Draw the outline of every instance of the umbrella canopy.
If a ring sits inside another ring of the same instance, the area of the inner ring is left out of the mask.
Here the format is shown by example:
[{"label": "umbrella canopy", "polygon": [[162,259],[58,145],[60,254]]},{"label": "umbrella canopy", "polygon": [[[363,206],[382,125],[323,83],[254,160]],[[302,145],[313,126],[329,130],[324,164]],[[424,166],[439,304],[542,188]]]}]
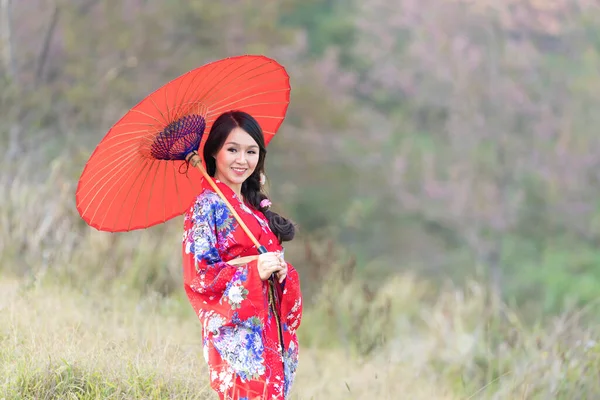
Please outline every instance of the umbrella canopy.
[{"label": "umbrella canopy", "polygon": [[93,152],[81,175],[76,192],[76,207],[82,218],[91,226],[99,230],[115,232],[147,228],[183,214],[196,198],[205,183],[206,174],[203,168],[188,168],[189,161],[194,166],[200,161],[194,151],[200,151],[216,118],[224,112],[238,110],[251,114],[261,126],[267,145],[276,134],[286,114],[290,98],[289,75],[279,63],[264,56],[245,55],[212,62],[186,73],[153,92],[123,116],[108,132]]}]

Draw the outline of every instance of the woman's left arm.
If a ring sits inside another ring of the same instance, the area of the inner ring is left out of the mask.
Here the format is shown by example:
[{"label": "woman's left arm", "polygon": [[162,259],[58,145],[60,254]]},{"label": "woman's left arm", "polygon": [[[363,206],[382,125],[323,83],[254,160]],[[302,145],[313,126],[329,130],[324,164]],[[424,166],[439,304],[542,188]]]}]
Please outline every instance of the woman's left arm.
[{"label": "woman's left arm", "polygon": [[303,309],[302,298],[299,275],[293,266],[288,262],[288,270],[284,283],[279,287],[282,287],[281,298],[281,315],[284,326],[284,330],[287,330],[293,333],[297,330],[301,323]]},{"label": "woman's left arm", "polygon": [[[187,259],[188,267],[184,269],[184,285],[198,308],[215,311],[227,318],[227,323],[231,323],[234,318],[246,319],[266,313],[266,298],[263,293],[264,285],[259,276],[256,259],[240,265],[231,265],[221,259],[219,248],[227,249],[227,242],[224,238],[223,230],[228,231],[234,223],[232,218],[224,218],[228,210],[224,204],[213,196],[203,196],[196,200],[191,218],[191,223],[186,235],[185,250],[184,255]],[[218,215],[227,222],[219,224],[217,220]],[[222,231],[217,230],[221,225]]]}]

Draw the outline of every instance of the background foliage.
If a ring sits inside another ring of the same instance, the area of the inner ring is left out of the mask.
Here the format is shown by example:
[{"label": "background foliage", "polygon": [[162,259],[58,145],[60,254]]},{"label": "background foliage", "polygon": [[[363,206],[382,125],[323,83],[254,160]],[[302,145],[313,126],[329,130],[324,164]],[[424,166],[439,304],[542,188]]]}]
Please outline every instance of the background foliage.
[{"label": "background foliage", "polygon": [[[301,237],[286,252],[300,271],[309,300],[319,304],[319,293],[336,278],[326,274],[336,266],[351,266],[352,282],[362,288],[367,304],[384,282],[408,272],[429,285],[421,300],[437,297],[450,281],[459,287],[474,279],[490,289],[481,301],[505,301],[532,326],[596,301],[600,293],[600,136],[596,133],[600,122],[600,8],[594,0],[513,1],[419,0],[282,0],[173,1],[141,0],[32,0],[3,2],[0,77],[0,272],[19,276],[27,282],[49,279],[88,289],[118,284],[136,292],[176,296],[180,291],[180,219],[141,233],[107,234],[93,231],[80,220],[74,207],[74,188],[86,159],[107,130],[124,112],[160,85],[197,66],[227,56],[259,52],[283,62],[292,77],[292,104],[280,133],[270,146],[266,169],[275,206],[297,221]],[[369,353],[387,334],[354,329],[357,349]],[[368,321],[359,308],[341,318]],[[329,243],[329,256],[315,257],[314,248]],[[596,322],[598,314],[592,306],[585,317]]]}]

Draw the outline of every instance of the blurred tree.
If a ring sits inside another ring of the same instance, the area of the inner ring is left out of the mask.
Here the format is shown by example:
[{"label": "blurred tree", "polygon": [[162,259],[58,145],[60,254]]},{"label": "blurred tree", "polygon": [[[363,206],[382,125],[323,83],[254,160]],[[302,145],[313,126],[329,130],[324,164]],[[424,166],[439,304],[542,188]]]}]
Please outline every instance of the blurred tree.
[{"label": "blurred tree", "polygon": [[[468,249],[488,271],[496,288],[501,289],[501,271],[518,271],[512,251],[522,252],[533,244],[538,252],[545,251],[546,238],[565,233],[591,243],[597,241],[594,197],[598,197],[597,175],[594,168],[600,146],[588,127],[595,126],[595,114],[589,112],[598,101],[594,78],[586,72],[596,70],[598,53],[586,37],[592,26],[600,26],[598,10],[591,2],[579,2],[577,7],[566,1],[546,7],[533,1],[509,5],[430,1],[415,2],[406,0],[396,7],[385,1],[364,3],[355,17],[358,30],[354,59],[363,61],[352,71],[340,63],[330,69],[332,81],[347,79],[340,70],[352,75],[353,85],[337,85],[358,100],[358,107],[372,110],[370,119],[365,117],[369,112],[356,113],[356,128],[348,132],[357,146],[346,148],[358,157],[378,154],[380,163],[366,173],[357,169],[363,183],[381,203],[383,196],[374,194],[384,186],[398,203],[392,206],[401,214],[417,215],[432,234],[444,238],[449,245]],[[518,248],[508,244],[515,239]]]},{"label": "blurred tree", "polygon": [[352,54],[351,50],[355,42],[357,30],[354,21],[356,13],[356,5],[354,1],[342,0],[307,0],[303,1],[293,0],[283,0],[282,5],[282,10],[279,22],[280,26],[285,26],[302,29],[306,36],[306,51],[309,57],[318,58],[323,57],[327,50],[332,47],[339,49],[342,61],[346,63],[348,67],[353,67],[351,58]]},{"label": "blurred tree", "polygon": [[16,80],[16,68],[14,60],[12,29],[12,0],[0,0],[0,43],[2,50],[2,62],[5,78],[11,81]]}]

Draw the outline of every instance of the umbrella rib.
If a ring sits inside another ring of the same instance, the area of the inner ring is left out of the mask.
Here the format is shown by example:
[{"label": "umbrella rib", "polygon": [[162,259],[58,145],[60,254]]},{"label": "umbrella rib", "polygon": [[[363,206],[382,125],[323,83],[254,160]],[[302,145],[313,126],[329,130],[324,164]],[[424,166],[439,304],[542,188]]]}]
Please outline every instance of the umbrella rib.
[{"label": "umbrella rib", "polygon": [[[132,183],[129,187],[122,202],[121,202],[114,221],[115,225],[117,223],[124,208],[125,201],[129,196],[134,185],[142,174],[147,168],[149,164],[148,160],[144,160],[143,165],[134,179]],[[133,215],[134,207],[131,207],[131,215]],[[125,229],[130,231],[130,227],[128,224]],[[138,196],[141,191],[142,190],[138,191]],[[122,189],[119,189],[119,193],[120,191]],[[112,207],[112,202],[110,206]]]},{"label": "umbrella rib", "polygon": [[[227,84],[234,82],[239,79],[241,79],[248,74],[256,71],[263,67],[272,64],[268,61],[260,64],[244,71],[238,75],[235,75],[232,73],[225,74],[222,80],[218,82],[215,86],[219,85],[222,88],[227,86],[219,84],[225,79],[228,78],[235,78],[232,80],[227,82]],[[235,69],[231,72],[234,72],[248,65],[257,60],[250,60],[249,62],[243,65],[237,66],[239,67]],[[211,90],[210,92],[213,97],[220,92],[220,89],[215,91]],[[282,68],[278,66],[276,69],[262,73],[269,73],[276,72]],[[256,75],[251,75],[251,78],[255,76]],[[244,78],[245,80],[250,79],[248,78]]]},{"label": "umbrella rib", "polygon": [[177,199],[179,204],[179,208],[177,209],[181,210],[182,209],[181,198],[179,191],[177,175],[175,168],[173,168],[173,172],[175,185],[175,190]]},{"label": "umbrella rib", "polygon": [[[165,85],[164,88],[164,97],[165,105],[166,109],[167,119],[166,118],[167,126],[171,121],[172,123],[169,105],[168,100],[168,93],[169,85]],[[157,109],[158,111],[158,108],[154,102],[153,103]]]},{"label": "umbrella rib", "polygon": [[[141,129],[143,130],[135,131],[131,131],[120,133],[115,134],[110,136],[111,137],[106,138],[106,142],[110,141],[114,141],[114,139],[119,138],[125,136],[130,136],[134,134],[134,133],[137,134],[137,137],[146,137],[151,135],[156,137],[156,133],[154,133],[147,129]],[[149,135],[140,135],[140,133],[146,133]],[[158,130],[159,133],[162,130]]]},{"label": "umbrella rib", "polygon": [[[213,63],[212,66],[213,68],[206,72],[200,81],[195,87],[195,88],[197,88],[192,91],[192,95],[190,95],[190,99],[194,97],[192,96],[197,89],[204,80],[208,78],[212,72],[216,70],[217,64],[218,63]],[[188,91],[194,82],[201,74],[197,73],[195,73],[192,78],[191,82],[188,84],[184,93],[182,96],[182,101],[187,98]]]},{"label": "umbrella rib", "polygon": [[[190,102],[183,102],[178,105],[178,111],[175,116],[173,120],[178,120],[182,118],[187,115],[194,113],[200,115],[204,115],[199,111],[198,111],[201,106],[196,102],[188,101]],[[193,110],[197,107],[198,107],[194,112]]]},{"label": "umbrella rib", "polygon": [[[235,78],[231,80],[222,85],[210,93],[206,100],[209,104],[211,99],[216,97],[223,90],[231,85],[235,82],[241,79],[244,79],[241,84],[236,86],[243,86],[247,82],[257,77],[267,74],[278,72],[278,70],[274,70],[265,72],[257,75],[253,75],[249,77],[243,78],[247,74],[255,71],[264,66],[266,64],[263,64],[234,77]],[[226,78],[230,76],[226,76]],[[268,82],[270,83],[274,81]]]},{"label": "umbrella rib", "polygon": [[[105,163],[99,168],[94,172],[92,176],[87,178],[87,181],[94,184],[89,190],[93,190],[99,183],[102,180],[100,179],[95,180],[94,178],[100,173],[111,166],[115,165],[119,165],[120,162],[127,159],[129,154],[125,152],[117,158],[112,159],[110,162]],[[86,199],[91,192],[92,191],[88,191],[88,193],[82,200],[82,201]],[[133,144],[130,148],[134,148]],[[107,175],[105,175],[100,178],[102,178]],[[86,186],[82,186],[83,189]],[[112,171],[112,170],[108,172],[110,173]],[[126,150],[128,149],[123,149]]]},{"label": "umbrella rib", "polygon": [[[189,113],[189,108],[192,108],[200,103],[202,104],[202,107],[207,107],[202,103],[202,99],[192,100],[196,97],[195,95],[197,90],[202,88],[204,82],[210,78],[212,79],[211,74],[216,71],[218,72],[220,70],[216,67],[220,64],[218,63],[214,63],[213,68],[204,74],[196,73],[189,84],[188,83],[184,94],[182,97],[182,102],[185,100],[189,90],[194,82],[198,76],[201,76],[201,80],[194,87],[192,91],[189,96],[189,101],[182,103],[183,104],[189,104],[190,106],[186,111],[182,110],[181,115]],[[200,115],[204,116],[201,111]]]},{"label": "umbrella rib", "polygon": [[[235,63],[231,63],[226,65],[220,69],[216,69],[217,73],[215,77],[211,80],[223,79],[219,77],[221,73],[225,73],[227,71],[225,77],[231,74],[236,71],[236,70],[245,66],[252,62],[252,60],[248,60],[248,62],[239,65],[234,69],[230,72],[228,70],[231,66],[235,67]],[[203,92],[202,91],[198,94],[195,93],[199,88],[200,90],[207,89],[200,85],[196,86],[193,92],[191,97],[196,97],[202,100],[205,95],[212,90],[212,89],[222,81],[218,81],[213,87]],[[209,77],[205,76],[201,83]]]},{"label": "umbrella rib", "polygon": [[[86,208],[85,213],[93,203],[96,198],[96,197],[100,191],[101,190],[110,182],[110,180],[106,180],[95,193],[90,202]],[[125,162],[123,164],[118,166],[120,167],[117,172],[121,172],[128,164],[129,163]],[[110,188],[114,187],[114,186],[120,179],[120,178],[124,176],[124,173],[123,175],[119,175],[119,177],[116,181]],[[101,205],[104,200],[104,199],[108,193],[109,192],[107,192],[100,201]],[[98,208],[96,208],[96,210],[93,215],[92,218],[94,218],[98,210]],[[92,189],[96,188],[96,187],[98,183],[96,183],[92,188]],[[109,172],[113,172],[117,167],[115,167]],[[107,175],[103,176],[106,177]],[[100,182],[100,179],[99,181],[96,182]]]},{"label": "umbrella rib", "polygon": [[282,116],[278,116],[266,115],[253,115],[253,117],[258,118],[269,119],[273,119],[282,120],[286,117]]},{"label": "umbrella rib", "polygon": [[[219,79],[211,88],[197,94],[199,101],[205,102],[204,96],[209,93],[224,80],[232,74],[239,69],[244,67],[253,62],[255,60],[250,60],[243,64],[239,65],[234,69],[226,74],[222,78],[218,73],[215,80]],[[224,73],[227,71],[228,67],[232,65],[235,66],[235,64],[231,64],[218,71],[220,73]],[[199,86],[191,93],[196,97],[196,90],[201,87]]]},{"label": "umbrella rib", "polygon": [[[175,118],[177,120],[184,116],[189,114],[189,110],[198,105],[198,101],[185,101],[187,93],[189,89],[199,75],[201,74],[197,73],[193,75],[191,82],[187,84],[184,94],[180,97],[182,102],[178,104],[177,100],[180,88],[182,87],[184,82],[183,79],[185,75],[181,77],[181,79],[177,88],[175,99],[177,110]],[[199,84],[203,82],[203,80],[208,78],[208,75],[216,69],[214,67],[205,74]],[[198,111],[196,114],[203,115],[201,111]],[[188,72],[189,74],[193,72]]]},{"label": "umbrella rib", "polygon": [[146,123],[124,122],[119,122],[114,125],[107,133],[106,138],[110,138],[114,136],[118,136],[123,135],[123,133],[115,134],[111,135],[112,132],[118,128],[134,125],[136,126],[147,127],[144,129],[139,130],[127,131],[125,134],[144,132],[159,131],[163,130],[161,125],[154,123]]},{"label": "umbrella rib", "polygon": [[[218,62],[213,64],[214,66],[208,73],[202,74],[202,78],[194,88],[188,97],[191,99],[198,99],[189,101],[193,103],[203,102],[202,95],[197,93],[198,89],[202,94],[203,87],[203,83],[209,79],[210,76],[211,80],[219,78],[218,77],[219,72],[223,72],[223,69],[220,70],[217,68],[219,64],[223,64]],[[189,88],[193,86],[191,82],[186,89],[186,94],[181,99],[185,99],[187,95]],[[211,74],[216,71],[217,73],[216,77],[212,78]],[[194,79],[200,75],[198,72],[194,77]],[[226,69],[231,65],[227,65],[223,68]]]},{"label": "umbrella rib", "polygon": [[[106,152],[111,152],[111,156],[118,154],[125,150],[129,151],[133,155],[135,149],[147,149],[149,144],[151,146],[154,142],[150,139],[146,137],[136,137],[127,139],[117,143],[110,144],[109,146],[105,146],[99,147],[97,153],[94,158],[95,158]],[[118,148],[126,143],[130,143],[126,147]],[[110,151],[116,148],[118,149],[114,151]]]},{"label": "umbrella rib", "polygon": [[[160,126],[164,126],[168,125],[169,121],[168,116],[166,118],[162,111],[155,102],[153,98],[149,96],[148,100],[155,108],[160,115],[163,119],[165,121],[162,121]],[[168,106],[167,108],[167,113],[168,111]]]},{"label": "umbrella rib", "polygon": [[[275,81],[263,82],[259,84],[247,87],[246,87],[242,90],[240,90],[234,94],[224,98],[213,104],[210,106],[214,107],[223,102],[237,95],[241,95],[243,93],[267,84],[269,84],[279,81],[277,80],[273,80]],[[272,89],[273,92],[282,91],[290,91],[290,90],[289,86],[285,88]],[[266,91],[268,92],[262,92],[258,94],[270,93],[270,91]],[[255,93],[249,92],[253,95],[257,94]],[[244,86],[242,85],[238,85],[238,87],[240,86]]]},{"label": "umbrella rib", "polygon": [[164,123],[155,117],[136,108],[132,108],[130,112],[135,112],[150,118],[157,122],[159,127],[164,125]]},{"label": "umbrella rib", "polygon": [[[245,63],[240,65],[231,72],[228,71],[226,75],[221,78],[217,75],[216,79],[221,79],[215,83],[211,88],[204,92],[200,92],[198,95],[199,99],[199,102],[206,103],[206,99],[202,98],[204,96],[208,93],[211,93],[214,97],[213,89],[219,85],[228,77],[232,74],[237,70],[241,68],[245,67],[249,64],[255,61],[257,59],[252,59]],[[270,64],[270,62],[266,62],[237,76],[232,82],[236,80],[250,72],[258,69],[266,65]],[[202,86],[198,85],[192,92],[192,96],[196,95],[196,91]],[[228,66],[227,66],[218,72],[224,74]],[[267,72],[267,73],[276,72],[277,70]],[[205,76],[204,79],[208,79],[208,76]],[[234,65],[233,63],[229,65]],[[203,82],[204,80],[200,81]],[[219,90],[216,91],[219,92]]]},{"label": "umbrella rib", "polygon": [[[240,79],[245,75],[250,72],[252,72],[260,68],[266,64],[257,67],[251,70],[249,70],[240,75],[236,76],[233,80],[229,81],[214,91],[210,93],[210,96],[205,99],[208,103],[213,98],[214,98],[224,89],[228,87],[235,82]],[[244,86],[245,82],[248,82],[252,80],[260,77],[264,75],[270,74],[281,71],[279,67],[278,69],[273,70],[250,76],[250,77],[245,79],[242,83],[236,86]],[[266,82],[253,86],[254,87],[263,85],[265,83],[271,83],[276,82],[280,80],[287,80],[288,78],[287,76],[283,79],[279,79]],[[248,90],[249,88],[243,89]]]},{"label": "umbrella rib", "polygon": [[[152,179],[148,198],[148,203],[145,209],[146,209],[146,218],[144,227],[149,225],[149,215],[148,215],[150,207],[150,204],[154,188],[154,186],[157,180],[158,171],[163,163],[157,160],[158,164],[157,165],[157,172],[150,178]],[[164,192],[165,191],[163,187],[163,194]],[[163,215],[164,217],[164,212]]]},{"label": "umbrella rib", "polygon": [[115,125],[108,133],[118,127],[133,125],[146,126],[154,128],[156,128],[156,125],[154,124],[138,122],[119,122],[115,124]]},{"label": "umbrella rib", "polygon": [[233,72],[247,65],[240,66],[230,73],[223,75],[221,79],[217,82],[207,91],[203,95],[203,101],[209,104],[211,99],[215,98],[223,89],[232,83],[240,79],[249,73],[254,71],[259,68],[260,68],[267,64],[261,64],[261,65],[246,71],[240,74],[235,76],[233,80],[228,81],[226,80],[232,78]]},{"label": "umbrella rib", "polygon": [[[255,97],[267,94],[274,93],[289,91],[289,89],[277,89],[279,90],[274,90],[257,93],[255,93],[251,95],[244,98],[239,99],[233,102],[213,108],[211,111],[222,110],[220,109],[226,108],[236,103]],[[249,106],[261,104],[262,103],[259,103],[255,104],[249,104],[243,105],[246,107],[250,107]],[[288,102],[284,102],[280,104],[284,104]]]},{"label": "umbrella rib", "polygon": [[[126,229],[130,229],[132,220],[135,213],[135,210],[138,204],[142,190],[146,181],[146,180],[153,169],[156,160],[153,159],[149,164],[150,166],[148,173],[144,177],[141,185],[139,190],[138,190],[136,198],[133,206],[130,211],[130,215],[129,222]],[[135,187],[134,186],[141,174],[138,175],[129,188]],[[123,202],[120,210],[119,211],[119,215],[123,209],[125,202]]]},{"label": "umbrella rib", "polygon": [[[247,104],[245,104],[242,106],[246,108],[249,107],[257,106],[274,105],[287,105],[290,103],[287,101],[274,101],[270,102],[263,102]],[[232,102],[220,107],[211,109],[210,115],[215,115],[212,111],[221,109],[225,107],[231,106],[230,105],[245,99],[240,99],[233,102]]]},{"label": "umbrella rib", "polygon": [[[153,124],[129,123],[117,123],[109,130],[105,136],[105,140],[111,140],[116,137],[119,137],[129,135],[136,133],[146,132],[150,133],[154,131],[160,132],[162,129],[159,125]],[[145,126],[148,128],[137,130],[127,131],[123,133],[113,134],[112,132],[119,128],[129,125]]]},{"label": "umbrella rib", "polygon": [[[132,138],[109,146],[97,148],[97,153],[89,160],[92,161],[96,159],[103,153],[107,152],[115,147],[120,147],[118,146],[127,142],[134,142],[125,147],[122,147],[111,153],[111,160],[107,163],[103,164],[99,171],[101,171],[115,162],[118,161],[124,157],[130,156],[133,157],[136,149],[142,149],[143,147],[138,145],[140,144],[136,140],[140,138]],[[93,174],[92,178],[96,176]],[[115,156],[119,155],[119,157]]]},{"label": "umbrella rib", "polygon": [[[183,114],[180,114],[181,110],[180,108],[182,105],[178,104],[177,98],[178,99],[179,90],[181,87],[183,83],[183,78],[182,78],[178,80],[178,84],[175,92],[175,96],[173,97],[174,101],[173,107],[174,113],[173,120],[177,120],[180,119]],[[168,100],[167,103],[168,105]]]},{"label": "umbrella rib", "polygon": [[[275,132],[267,130],[263,130],[263,134],[269,134],[273,136],[274,136],[278,133],[276,132]],[[207,124],[209,124],[215,121],[211,119],[209,119],[207,117]]]},{"label": "umbrella rib", "polygon": [[[105,215],[100,223],[100,227],[104,223],[113,205],[115,200],[119,195],[125,186],[120,185],[118,191],[113,195],[111,200],[106,209]],[[116,178],[105,195],[100,201],[100,204],[102,204],[107,196],[117,184],[121,182],[124,178],[126,179],[128,175],[125,173],[119,175],[117,179]],[[142,167],[138,173],[138,175],[142,173],[144,168]],[[135,161],[134,163],[133,159],[131,163],[135,165]],[[124,204],[123,200],[120,204]],[[122,167],[120,171],[118,172],[122,171]]]}]

